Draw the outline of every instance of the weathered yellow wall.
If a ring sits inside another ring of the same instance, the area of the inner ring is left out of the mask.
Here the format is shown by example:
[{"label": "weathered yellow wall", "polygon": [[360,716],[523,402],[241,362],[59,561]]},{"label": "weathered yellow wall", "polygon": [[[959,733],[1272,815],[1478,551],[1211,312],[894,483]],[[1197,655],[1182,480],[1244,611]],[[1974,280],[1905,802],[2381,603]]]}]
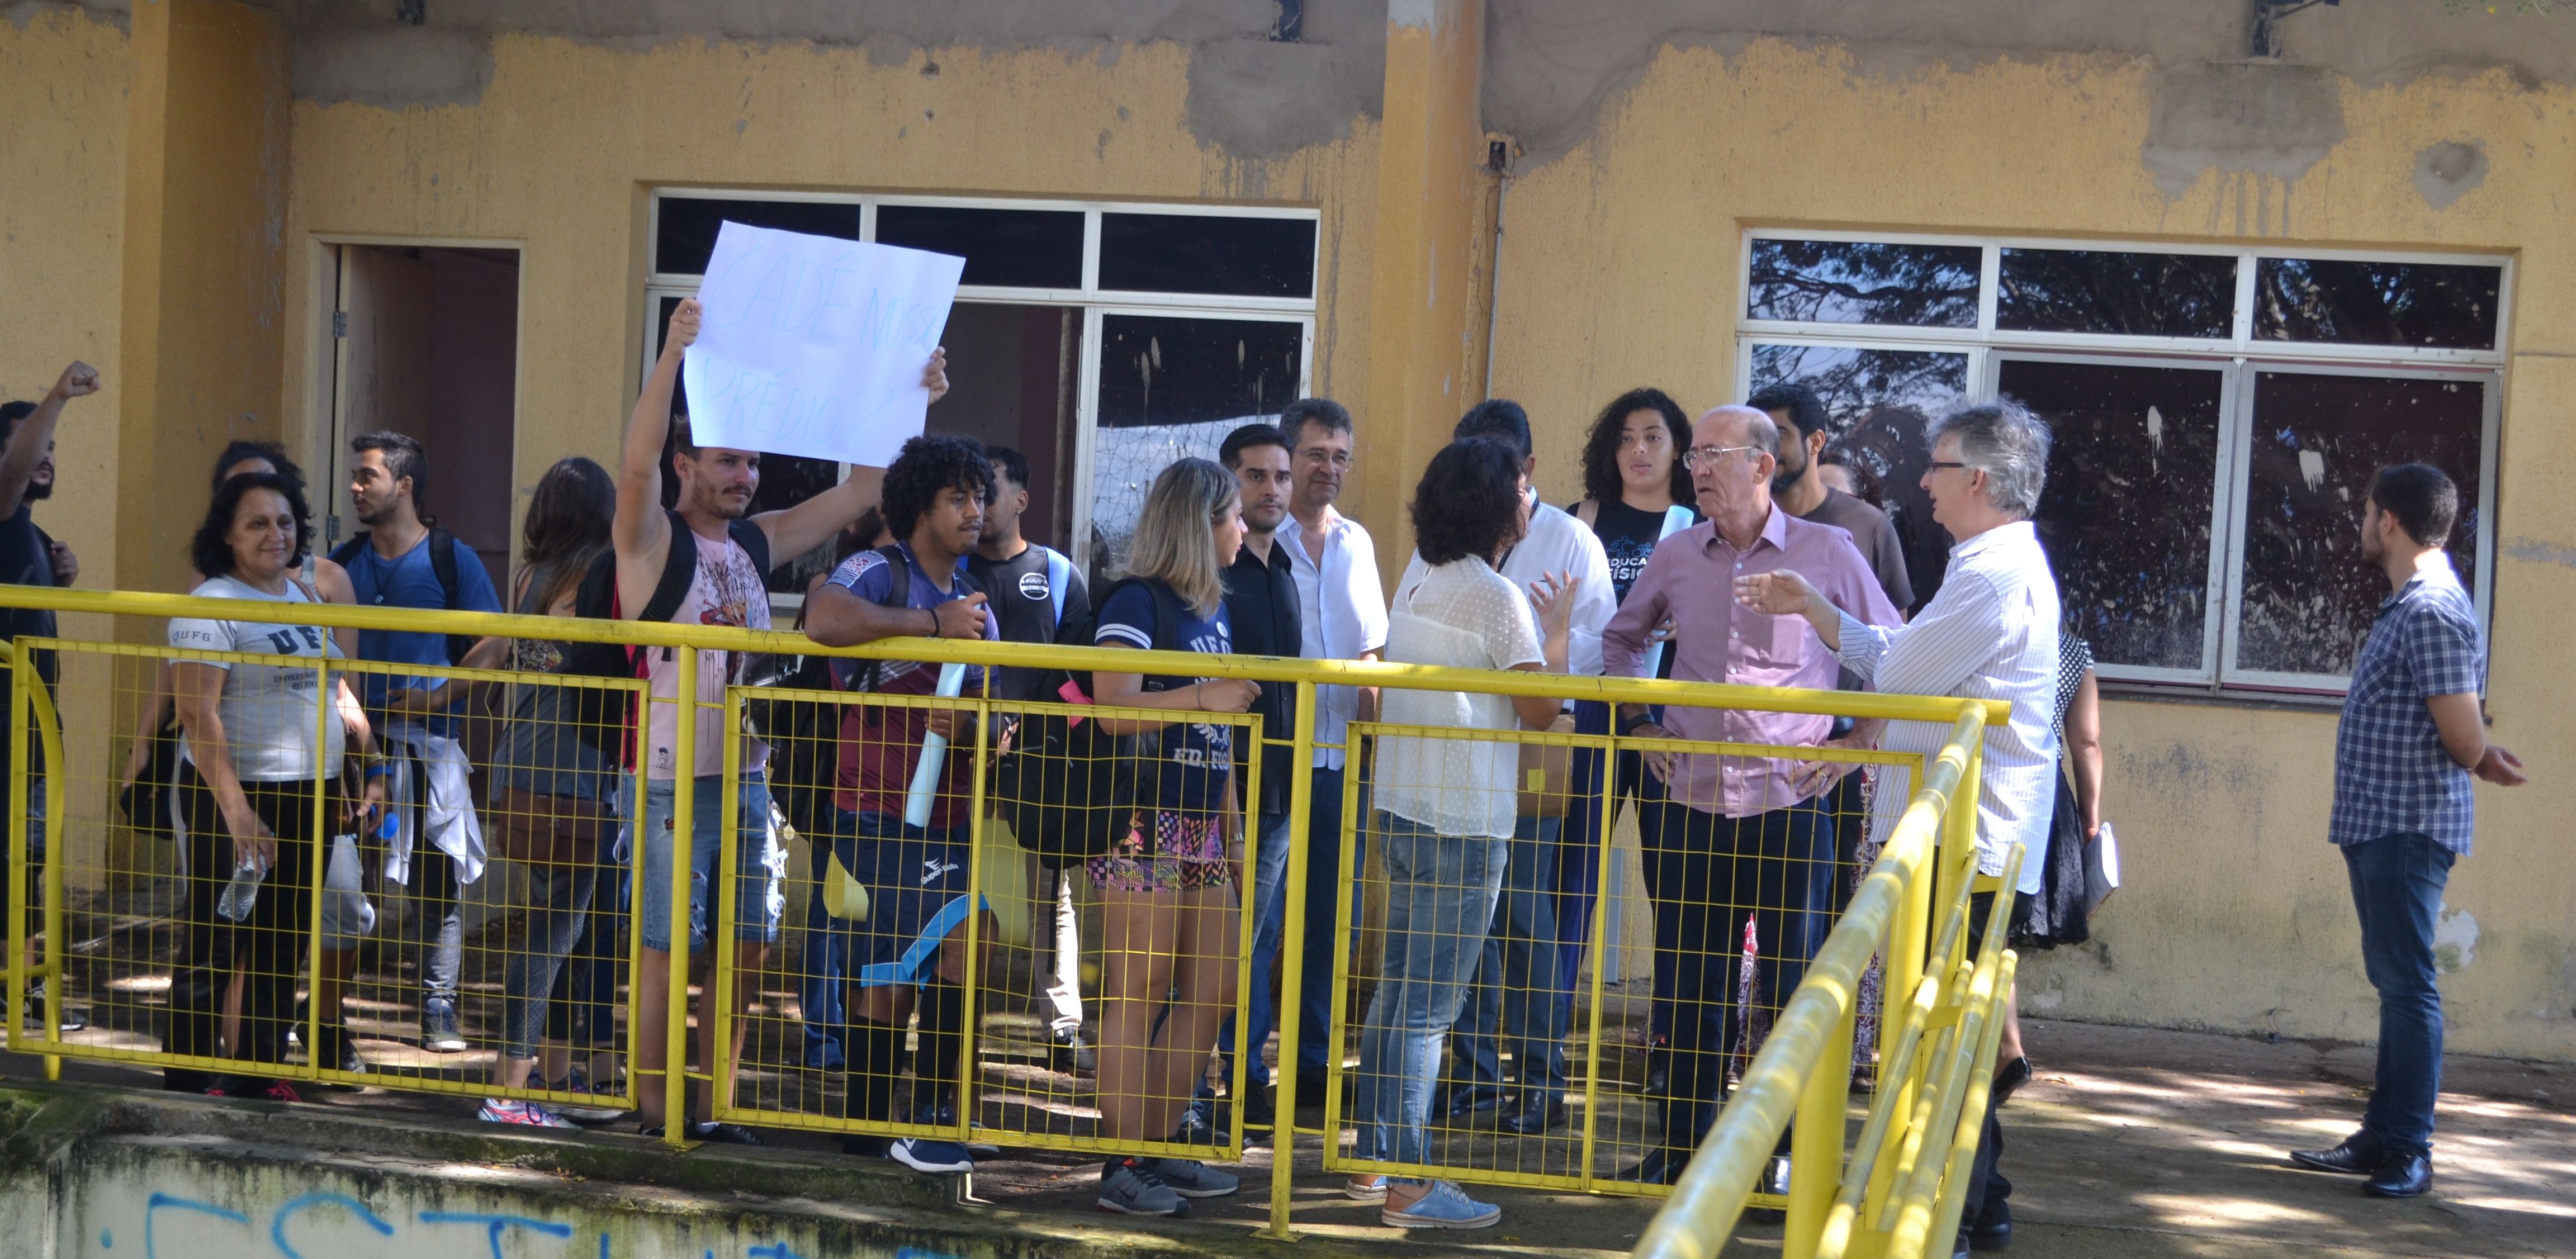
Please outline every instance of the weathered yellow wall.
[{"label": "weathered yellow wall", "polygon": [[128,38],[117,26],[69,10],[45,9],[18,21],[0,19],[0,154],[8,173],[0,184],[0,347],[0,397],[38,399],[68,362],[78,358],[100,369],[106,385],[102,393],[75,403],[57,429],[57,498],[38,506],[38,523],[74,547],[84,564],[86,585],[103,585],[113,580],[120,533],[119,497],[113,492],[124,364],[120,344],[122,231]]},{"label": "weathered yellow wall", "polygon": [[230,0],[158,0],[135,9],[127,97],[121,342],[134,374],[123,395],[116,486],[125,522],[142,543],[119,551],[114,574],[123,589],[173,590],[188,584],[183,541],[202,518],[204,478],[212,458],[229,439],[277,437],[278,417],[288,39],[279,15]]},{"label": "weathered yellow wall", "polygon": [[1184,121],[1189,57],[1176,45],[1131,46],[1114,57],[940,50],[933,78],[921,53],[884,65],[852,49],[675,42],[638,54],[543,37],[498,36],[491,82],[474,105],[390,110],[362,104],[296,105],[286,370],[291,429],[319,461],[327,416],[312,393],[320,252],[303,244],[320,233],[523,242],[518,481],[525,488],[557,457],[613,450],[637,378],[648,186],[670,184],[1132,199],[1244,201],[1323,206],[1314,389],[1343,396],[1370,423],[1363,390],[1370,266],[1368,216],[1377,173],[1374,123],[1355,118],[1348,138],[1274,160],[1246,161],[1197,143]]},{"label": "weathered yellow wall", "polygon": [[[1542,429],[1542,477],[1559,500],[1574,497],[1579,430],[1603,400],[1635,384],[1660,384],[1693,409],[1731,398],[1743,229],[1779,225],[2506,251],[2518,256],[2498,495],[2492,707],[2496,738],[2531,758],[2536,784],[2515,793],[2481,787],[2478,851],[2454,872],[2446,931],[2477,936],[2447,984],[2454,1051],[2576,1059],[2576,852],[2552,822],[2576,803],[2576,768],[2556,752],[2576,739],[2576,679],[2553,644],[2576,607],[2576,502],[2558,489],[2576,451],[2567,398],[2576,381],[2576,269],[2562,203],[2576,180],[2576,90],[2524,86],[2501,70],[2372,88],[2334,79],[2345,134],[2299,179],[2209,170],[2169,201],[2141,157],[2154,115],[2154,67],[2143,59],[2066,56],[1881,71],[1859,66],[1839,47],[1754,40],[1734,55],[1667,47],[1591,136],[1561,158],[1522,172],[1510,200],[1495,392],[1524,399]],[[2374,1039],[2341,860],[2325,842],[2334,720],[2330,713],[2121,701],[2106,716],[2110,755],[2105,811],[2123,837],[2130,884],[2104,912],[2096,947],[2031,960],[2022,981],[2032,1009],[2085,1019]],[[2492,165],[2482,185],[2437,211],[2411,182],[2420,151],[2449,140],[2480,142]]]}]

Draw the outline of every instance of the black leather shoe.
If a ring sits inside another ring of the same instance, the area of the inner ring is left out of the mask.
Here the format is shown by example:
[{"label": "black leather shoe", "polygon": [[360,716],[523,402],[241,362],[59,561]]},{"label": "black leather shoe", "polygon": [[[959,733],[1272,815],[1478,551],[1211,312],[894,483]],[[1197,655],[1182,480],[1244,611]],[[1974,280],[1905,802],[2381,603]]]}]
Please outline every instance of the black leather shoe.
[{"label": "black leather shoe", "polygon": [[1324,1107],[1329,1078],[1326,1072],[1320,1069],[1309,1070],[1301,1069],[1296,1078],[1296,1104],[1299,1110],[1319,1110]]},{"label": "black leather shoe", "polygon": [[1248,1084],[1239,1109],[1241,1120],[1248,1126],[1267,1128],[1275,1126],[1276,1118],[1274,1103],[1269,1086],[1260,1084]]},{"label": "black leather shoe", "polygon": [[1677,1184],[1688,1161],[1686,1157],[1676,1157],[1667,1150],[1657,1149],[1647,1154],[1639,1163],[1614,1174],[1613,1179],[1626,1182],[1665,1185]]},{"label": "black leather shoe", "polygon": [[1568,1110],[1558,1094],[1552,1091],[1524,1090],[1504,1113],[1499,1125],[1505,1133],[1524,1137],[1541,1135],[1565,1123]]},{"label": "black leather shoe", "polygon": [[1429,1119],[1471,1120],[1479,1115],[1491,1115],[1504,1109],[1509,1096],[1500,1085],[1480,1085],[1452,1082],[1441,1087],[1434,1097]]},{"label": "black leather shoe", "polygon": [[2432,1168],[2429,1152],[2408,1151],[2388,1154],[2364,1184],[2364,1192],[2371,1196],[2385,1198],[2405,1198],[2418,1196],[2429,1190],[2432,1180]]},{"label": "black leather shoe", "polygon": [[2318,1151],[2293,1151],[2288,1155],[2295,1164],[2309,1169],[2342,1174],[2367,1175],[2377,1170],[2383,1159],[2384,1151],[2378,1139],[2366,1132],[2355,1132],[2333,1149]]},{"label": "black leather shoe", "polygon": [[2032,1077],[2032,1070],[2026,1056],[2018,1056],[1998,1071],[1991,1088],[1992,1106],[1999,1108],[2006,1104],[2018,1089],[2028,1083]]},{"label": "black leather shoe", "polygon": [[2007,1219],[1991,1225],[1984,1225],[1963,1230],[1963,1236],[1969,1250],[1980,1252],[1989,1252],[2009,1249],[2012,1243],[2013,1226],[2011,1220]]}]

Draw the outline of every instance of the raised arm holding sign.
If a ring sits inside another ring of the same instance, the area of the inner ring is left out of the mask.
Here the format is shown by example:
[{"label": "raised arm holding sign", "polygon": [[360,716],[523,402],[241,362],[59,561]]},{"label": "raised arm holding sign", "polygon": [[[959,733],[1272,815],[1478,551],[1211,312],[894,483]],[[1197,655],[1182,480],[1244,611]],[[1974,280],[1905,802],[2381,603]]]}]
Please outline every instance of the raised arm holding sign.
[{"label": "raised arm holding sign", "polygon": [[701,336],[687,351],[684,376],[696,438],[704,445],[767,451],[879,467],[889,464],[905,440],[922,432],[931,395],[920,378],[920,364],[936,347],[956,294],[964,259],[925,251],[727,223],[723,223],[698,295],[703,307]]}]

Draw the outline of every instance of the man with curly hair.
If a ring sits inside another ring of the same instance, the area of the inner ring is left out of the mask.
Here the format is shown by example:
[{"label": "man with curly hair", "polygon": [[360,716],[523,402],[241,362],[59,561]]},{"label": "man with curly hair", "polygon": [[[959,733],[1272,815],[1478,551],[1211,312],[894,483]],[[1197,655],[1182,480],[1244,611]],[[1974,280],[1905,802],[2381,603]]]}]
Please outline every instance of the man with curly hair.
[{"label": "man with curly hair", "polygon": [[[835,922],[851,942],[846,1062],[849,1115],[879,1122],[893,1119],[907,1023],[919,1015],[910,1121],[952,1125],[968,1006],[965,998],[963,929],[970,907],[973,715],[959,710],[856,702],[844,706],[832,841],[835,857],[868,894],[865,920]],[[807,609],[807,634],[826,646],[850,646],[895,637],[999,639],[999,624],[968,568],[996,490],[991,456],[978,442],[956,436],[923,436],[906,443],[884,480],[882,506],[892,544],[852,555],[815,592]],[[886,696],[926,696],[939,690],[941,667],[927,661],[834,661],[846,689]],[[972,1160],[964,1146],[949,1140],[855,1135],[844,1143],[853,1155],[889,1157],[921,1172],[971,1172]],[[951,745],[927,811],[912,810],[908,798],[933,734]],[[982,693],[981,669],[967,668],[956,694]]]}]

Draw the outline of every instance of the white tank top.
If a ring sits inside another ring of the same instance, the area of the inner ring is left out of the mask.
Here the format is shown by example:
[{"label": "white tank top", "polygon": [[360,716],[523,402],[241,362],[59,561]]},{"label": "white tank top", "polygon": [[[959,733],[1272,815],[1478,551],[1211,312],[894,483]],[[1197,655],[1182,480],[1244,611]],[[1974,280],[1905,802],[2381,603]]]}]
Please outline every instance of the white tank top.
[{"label": "white tank top", "polygon": [[[764,630],[771,627],[769,600],[761,575],[746,552],[728,536],[713,540],[696,536],[697,570],[672,622],[687,625],[722,625]],[[740,653],[703,651],[699,654],[693,778],[711,777],[722,772],[724,727],[722,708],[725,692],[744,662]],[[676,706],[666,703],[650,704],[644,765],[648,779],[671,780],[676,766]],[[677,693],[677,650],[649,649],[646,672],[654,698],[667,699]],[[745,775],[764,769],[768,745],[744,734],[740,767]]]}]

